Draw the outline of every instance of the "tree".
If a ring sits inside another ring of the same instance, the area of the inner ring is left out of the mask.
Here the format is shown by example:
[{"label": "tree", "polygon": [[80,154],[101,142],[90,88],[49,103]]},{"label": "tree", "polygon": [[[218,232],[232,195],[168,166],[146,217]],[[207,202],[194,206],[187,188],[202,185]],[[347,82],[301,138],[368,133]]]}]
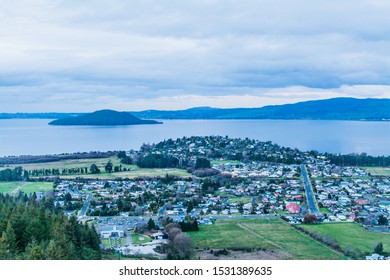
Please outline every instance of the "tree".
[{"label": "tree", "polygon": [[169,240],[173,241],[178,234],[182,233],[181,229],[179,228],[173,227],[175,228],[173,228],[168,231],[167,232]]},{"label": "tree", "polygon": [[126,152],[124,151],[119,151],[117,157],[121,159],[122,159],[126,157]]},{"label": "tree", "polygon": [[317,219],[316,215],[312,214],[307,214],[304,216],[303,223],[308,224],[312,224],[318,222],[318,217]]},{"label": "tree", "polygon": [[117,202],[118,211],[121,212],[122,212],[124,206],[123,201],[119,198]]},{"label": "tree", "polygon": [[243,205],[241,202],[238,206],[238,210],[240,214],[243,214],[244,210],[243,209]]},{"label": "tree", "polygon": [[17,254],[17,243],[16,245],[17,240],[15,232],[10,221],[8,221],[6,229],[7,230],[2,233],[2,235],[0,239],[0,259],[14,259],[16,254]]},{"label": "tree", "polygon": [[193,202],[191,201],[189,201],[188,206],[186,212],[189,213],[194,209]]},{"label": "tree", "polygon": [[113,169],[113,165],[110,159],[105,166],[105,171],[109,173],[111,173]]},{"label": "tree", "polygon": [[173,245],[174,247],[177,251],[177,253],[180,259],[189,259],[193,252],[192,242],[190,238],[185,234],[184,233],[181,233],[177,234],[173,241]]},{"label": "tree", "polygon": [[195,165],[195,169],[198,169],[211,168],[211,164],[209,160],[205,158],[197,158]]},{"label": "tree", "polygon": [[40,246],[33,241],[32,243],[29,243],[26,249],[26,259],[29,260],[45,260],[46,258],[44,251],[41,246]]},{"label": "tree", "polygon": [[70,193],[69,192],[65,194],[64,199],[64,203],[66,204],[71,201],[72,201],[72,197]]},{"label": "tree", "polygon": [[167,231],[168,233],[171,229],[175,228],[180,229],[180,225],[176,223],[171,222],[169,223],[165,226],[166,233]]},{"label": "tree", "polygon": [[380,215],[378,219],[378,225],[388,225],[388,220],[385,216],[381,215]]},{"label": "tree", "polygon": [[381,254],[383,253],[383,246],[382,242],[380,242],[375,246],[374,251],[374,253]]},{"label": "tree", "polygon": [[151,217],[148,222],[148,230],[152,230],[157,228],[153,219]]},{"label": "tree", "polygon": [[120,162],[124,164],[133,164],[133,161],[131,157],[125,156],[126,157],[122,158]]},{"label": "tree", "polygon": [[96,174],[100,173],[100,169],[98,168],[96,164],[92,164],[90,167],[90,173],[95,174]]},{"label": "tree", "polygon": [[250,214],[256,214],[256,207],[253,203],[250,209]]}]

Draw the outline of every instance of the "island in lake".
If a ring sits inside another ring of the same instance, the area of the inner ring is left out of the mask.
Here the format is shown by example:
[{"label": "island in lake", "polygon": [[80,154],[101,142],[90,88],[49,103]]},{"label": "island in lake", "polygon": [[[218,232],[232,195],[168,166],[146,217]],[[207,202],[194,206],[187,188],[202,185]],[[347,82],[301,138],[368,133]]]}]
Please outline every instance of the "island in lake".
[{"label": "island in lake", "polygon": [[61,125],[65,126],[82,125],[100,126],[115,125],[130,125],[153,124],[161,124],[162,122],[151,120],[146,120],[140,119],[127,112],[120,112],[112,110],[101,110],[96,112],[81,115],[57,119],[49,123],[49,125]]}]

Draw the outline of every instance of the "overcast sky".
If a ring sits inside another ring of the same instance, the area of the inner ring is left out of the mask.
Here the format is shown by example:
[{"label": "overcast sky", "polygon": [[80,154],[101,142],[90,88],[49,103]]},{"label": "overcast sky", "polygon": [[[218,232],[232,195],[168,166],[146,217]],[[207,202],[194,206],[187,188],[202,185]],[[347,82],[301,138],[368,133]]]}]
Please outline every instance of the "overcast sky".
[{"label": "overcast sky", "polygon": [[281,104],[313,99],[323,99],[341,96],[364,98],[390,98],[390,0],[236,0],[195,0],[191,1],[147,0],[86,0],[80,1],[38,0],[14,1],[0,1],[0,112],[85,112],[106,108],[121,110],[168,109],[183,109],[196,106],[229,107],[259,107],[271,104]]}]

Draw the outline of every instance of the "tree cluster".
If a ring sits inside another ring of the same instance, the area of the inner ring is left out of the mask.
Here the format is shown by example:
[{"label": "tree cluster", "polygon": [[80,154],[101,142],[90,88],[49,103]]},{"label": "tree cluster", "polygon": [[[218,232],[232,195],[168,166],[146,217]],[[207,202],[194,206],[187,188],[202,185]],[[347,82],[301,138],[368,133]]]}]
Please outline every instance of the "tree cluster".
[{"label": "tree cluster", "polygon": [[165,155],[161,154],[149,154],[144,157],[140,158],[137,162],[137,165],[142,168],[168,168],[177,167],[179,162],[178,159],[172,156]]},{"label": "tree cluster", "polygon": [[27,172],[22,169],[22,167],[16,167],[12,169],[8,168],[3,170],[0,170],[0,181],[4,181],[8,182],[15,181],[25,181],[29,179],[28,172]]},{"label": "tree cluster", "polygon": [[87,225],[79,224],[75,217],[67,218],[60,209],[54,207],[51,199],[44,198],[37,202],[35,194],[29,197],[22,193],[16,197],[0,194],[0,259],[60,260],[93,259],[101,259],[100,246],[100,240],[94,228]]},{"label": "tree cluster", "polygon": [[193,171],[192,170],[192,174],[198,177],[207,177],[216,175],[220,174],[220,171],[216,169],[210,168],[206,168],[202,169],[197,169]]},{"label": "tree cluster", "polygon": [[367,153],[355,154],[340,155],[330,154],[326,153],[325,155],[330,161],[330,163],[340,166],[374,166],[385,167],[390,166],[390,156],[372,156],[365,154]]},{"label": "tree cluster", "polygon": [[39,169],[29,170],[28,172],[29,176],[34,177],[53,176],[76,175],[83,174],[87,174],[88,172],[88,168],[86,167],[78,167],[76,168],[65,168],[61,169],[57,168],[47,169]]},{"label": "tree cluster", "polygon": [[184,233],[182,231],[179,224],[175,223],[170,223],[165,227],[169,240],[172,242],[164,247],[164,252],[167,253],[167,259],[190,259],[193,254],[192,240]]},{"label": "tree cluster", "polygon": [[196,169],[211,168],[211,164],[209,160],[205,158],[197,158],[195,163],[195,167],[194,168]]},{"label": "tree cluster", "polygon": [[107,151],[109,152],[103,152],[91,151],[93,152],[73,153],[67,153],[56,155],[24,155],[20,156],[0,157],[0,164],[24,164],[35,163],[52,162],[64,160],[77,159],[83,159],[104,158],[108,158],[113,156],[117,154],[117,152]]},{"label": "tree cluster", "polygon": [[313,224],[318,222],[319,221],[317,217],[315,216],[317,215],[311,214],[307,214],[304,216],[303,223],[308,224]]},{"label": "tree cluster", "polygon": [[182,221],[178,223],[182,232],[197,231],[199,231],[198,223],[196,219],[192,221]]}]

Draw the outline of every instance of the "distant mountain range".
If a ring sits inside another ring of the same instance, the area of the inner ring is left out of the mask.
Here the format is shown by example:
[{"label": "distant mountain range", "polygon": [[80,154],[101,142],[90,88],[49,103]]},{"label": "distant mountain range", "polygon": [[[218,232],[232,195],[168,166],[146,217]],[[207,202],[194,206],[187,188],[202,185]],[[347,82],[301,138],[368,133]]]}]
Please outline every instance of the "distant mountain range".
[{"label": "distant mountain range", "polygon": [[390,120],[390,99],[366,99],[344,98],[334,98],[332,99],[301,102],[293,104],[267,106],[259,108],[245,108],[223,109],[204,107],[193,108],[185,110],[171,111],[150,110],[138,112],[132,112],[135,116],[147,119],[151,118],[156,119],[301,119],[324,120]]},{"label": "distant mountain range", "polygon": [[153,124],[157,124],[162,123],[152,120],[143,120],[136,117],[129,113],[125,112],[120,112],[112,110],[101,110],[91,113],[83,114],[78,116],[68,117],[55,120],[49,123],[49,125],[61,125],[65,126],[82,125],[98,126],[123,125],[130,125]]},{"label": "distant mountain range", "polygon": [[51,112],[47,113],[0,113],[0,119],[56,119],[74,116],[81,115],[81,113],[62,113]]},{"label": "distant mountain range", "polygon": [[[200,107],[183,110],[150,110],[134,112],[128,112],[135,117],[145,119],[244,119],[289,119],[334,120],[356,120],[379,121],[390,121],[390,99],[367,99],[345,98],[334,98],[331,99],[301,102],[293,104],[267,106],[259,108],[239,108],[225,109],[206,107]],[[43,118],[50,119],[65,118],[77,116],[79,117],[89,115],[85,113],[18,113],[14,114],[0,113],[0,119],[25,118]],[[118,119],[121,116],[117,115]],[[139,121],[132,119],[136,122]]]}]

